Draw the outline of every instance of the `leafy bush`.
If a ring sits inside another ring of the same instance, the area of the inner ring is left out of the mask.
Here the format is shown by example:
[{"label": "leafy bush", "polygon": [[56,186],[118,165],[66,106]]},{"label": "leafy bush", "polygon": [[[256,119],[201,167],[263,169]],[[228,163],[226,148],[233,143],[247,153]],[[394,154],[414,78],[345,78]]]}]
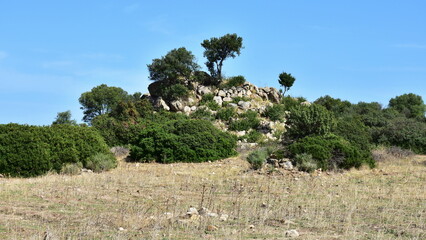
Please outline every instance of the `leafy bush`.
[{"label": "leafy bush", "polygon": [[60,173],[62,174],[69,175],[77,175],[81,173],[81,170],[83,166],[81,162],[77,162],[79,163],[68,163],[62,166]]},{"label": "leafy bush", "polygon": [[214,119],[214,117],[211,111],[205,108],[198,108],[197,110],[192,113],[191,113],[190,117],[194,119],[200,119],[204,120],[213,121]]},{"label": "leafy bush", "polygon": [[290,126],[286,133],[291,139],[297,139],[302,138],[306,136],[313,135],[323,135],[331,132],[334,125],[334,119],[332,113],[330,112],[322,106],[314,104],[308,106],[302,106],[300,105],[291,109],[291,112],[287,122]]},{"label": "leafy bush", "polygon": [[247,97],[244,96],[242,97],[237,96],[237,97],[232,98],[232,101],[230,102],[238,104],[238,102],[242,101],[247,102],[247,101],[251,101],[251,99]]},{"label": "leafy bush", "polygon": [[174,120],[172,121],[152,123],[140,132],[138,140],[132,145],[130,157],[135,161],[146,162],[154,161],[162,163],[183,162],[202,162],[212,160],[216,160],[228,157],[235,154],[236,138],[230,134],[221,131],[213,126],[211,122],[203,120]]},{"label": "leafy bush", "polygon": [[254,143],[259,142],[261,140],[262,136],[263,135],[259,132],[255,130],[251,130],[248,134],[245,135],[247,142]]},{"label": "leafy bush", "polygon": [[359,168],[363,163],[367,163],[370,167],[374,167],[374,161],[371,156],[367,158],[365,156],[368,154],[363,153],[363,150],[347,141],[341,137],[332,134],[328,134],[323,136],[310,136],[300,139],[289,146],[289,150],[293,156],[304,153],[311,154],[313,158],[316,162],[318,167],[324,169],[323,170],[340,168],[347,169],[354,167]]},{"label": "leafy bush", "polygon": [[271,106],[268,106],[263,114],[263,116],[268,118],[273,121],[280,121],[284,120],[285,116],[285,108],[283,104],[275,104]]},{"label": "leafy bush", "polygon": [[193,80],[200,83],[202,85],[206,86],[215,85],[217,84],[217,80],[211,76],[206,72],[202,71],[195,71],[193,75]]},{"label": "leafy bush", "polygon": [[281,100],[281,104],[283,104],[286,111],[288,111],[293,108],[299,106],[302,102],[306,101],[306,99],[302,97],[298,97],[296,98],[289,96],[283,96]]},{"label": "leafy bush", "polygon": [[395,119],[389,120],[387,126],[383,128],[381,132],[380,131],[379,143],[390,146],[397,146],[405,149],[409,149],[417,153],[422,154],[426,154],[426,123],[403,117],[400,117]]},{"label": "leafy bush", "polygon": [[216,119],[219,119],[224,121],[228,121],[237,114],[234,108],[228,107],[227,108],[223,108],[219,110],[216,114]]},{"label": "leafy bush", "polygon": [[365,150],[369,150],[372,140],[371,134],[368,127],[365,126],[359,119],[351,117],[346,117],[339,119],[333,132],[337,135],[341,136],[353,144],[355,144],[361,148]]},{"label": "leafy bush", "polygon": [[250,164],[252,169],[256,170],[261,169],[269,156],[269,152],[267,148],[262,148],[252,152],[248,155],[247,160]]},{"label": "leafy bush", "polygon": [[180,84],[173,84],[162,89],[162,97],[167,101],[172,101],[188,97],[189,93],[189,92],[188,88],[184,85]]},{"label": "leafy bush", "polygon": [[243,77],[245,76],[238,75],[240,76],[236,76],[228,78],[227,82],[224,84],[222,88],[229,88],[242,86],[246,81],[247,80]]},{"label": "leafy bush", "polygon": [[256,112],[250,110],[240,115],[241,119],[230,121],[229,125],[229,129],[235,131],[247,131],[251,129],[255,129],[259,126],[260,122],[260,121]]},{"label": "leafy bush", "polygon": [[109,153],[97,153],[90,158],[87,163],[87,168],[93,170],[94,172],[98,172],[107,171],[116,167],[117,165],[117,161],[113,154]]},{"label": "leafy bush", "polygon": [[299,170],[301,171],[312,172],[318,168],[317,162],[314,160],[311,154],[303,153],[301,154],[296,154],[295,158],[294,156],[294,161],[298,169]]},{"label": "leafy bush", "polygon": [[62,124],[44,127],[31,126],[14,124],[8,124],[6,125],[0,125],[0,173],[4,173],[11,176],[17,176],[28,177],[41,175],[52,169],[60,172],[62,168],[65,164],[81,162],[85,167],[90,157],[98,153],[109,153],[108,147],[103,139],[96,130],[92,128]]}]

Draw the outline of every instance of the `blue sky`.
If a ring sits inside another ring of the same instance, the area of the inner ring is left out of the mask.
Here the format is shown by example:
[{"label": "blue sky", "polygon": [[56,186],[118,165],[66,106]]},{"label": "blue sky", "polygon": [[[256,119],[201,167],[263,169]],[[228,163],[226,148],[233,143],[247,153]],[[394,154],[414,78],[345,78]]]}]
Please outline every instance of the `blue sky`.
[{"label": "blue sky", "polygon": [[278,87],[277,79],[280,72],[287,71],[296,77],[296,82],[289,92],[293,96],[303,96],[312,101],[321,96],[328,95],[355,103],[361,101],[376,101],[386,105],[391,97],[412,92],[426,98],[426,2],[421,0],[333,1],[276,0],[250,1],[201,1],[191,0],[167,1],[93,0],[89,1],[19,0],[10,1],[0,0],[0,123],[12,122],[39,125],[49,125],[59,112],[70,110],[76,120],[81,121],[82,113],[78,100],[80,94],[102,83],[123,88],[130,93],[138,91],[145,93],[150,82],[146,65],[175,48],[185,47],[197,57],[198,63],[204,67],[203,49],[199,44],[205,39],[235,32],[244,38],[241,56],[225,61],[224,72],[226,76],[244,75],[247,80],[257,85]]}]

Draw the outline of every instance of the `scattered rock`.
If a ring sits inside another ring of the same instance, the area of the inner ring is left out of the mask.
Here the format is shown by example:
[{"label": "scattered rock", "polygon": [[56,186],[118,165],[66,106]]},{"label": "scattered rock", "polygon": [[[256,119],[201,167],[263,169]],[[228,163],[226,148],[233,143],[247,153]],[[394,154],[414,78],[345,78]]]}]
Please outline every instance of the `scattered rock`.
[{"label": "scattered rock", "polygon": [[305,106],[309,106],[312,104],[308,101],[303,101],[305,102],[303,102],[299,104]]},{"label": "scattered rock", "polygon": [[213,97],[213,101],[214,101],[220,106],[222,106],[222,101],[223,103],[222,97],[218,96],[214,96],[216,97]]},{"label": "scattered rock", "polygon": [[294,168],[292,162],[290,161],[285,161],[283,164],[283,168],[287,170],[292,170]]},{"label": "scattered rock", "polygon": [[170,102],[170,109],[173,111],[181,111],[185,108],[184,107],[183,103],[177,100]]},{"label": "scattered rock", "polygon": [[242,109],[246,110],[250,108],[251,104],[250,102],[240,101],[238,102],[238,106]]},{"label": "scattered rock", "polygon": [[286,230],[285,236],[290,238],[299,237],[299,235],[298,231],[294,230],[288,230],[287,232]]},{"label": "scattered rock", "polygon": [[248,228],[250,229],[254,229],[256,227],[253,225],[249,225]]},{"label": "scattered rock", "polygon": [[242,136],[246,135],[246,131],[244,130],[242,131],[237,131],[236,134],[238,137],[242,137]]},{"label": "scattered rock", "polygon": [[0,178],[4,178],[4,175],[0,174]]},{"label": "scattered rock", "polygon": [[218,94],[216,95],[222,97],[226,97],[226,92],[222,90],[219,90]]},{"label": "scattered rock", "polygon": [[199,215],[199,214],[198,210],[194,207],[190,207],[187,211],[187,215]]},{"label": "scattered rock", "polygon": [[186,113],[188,113],[192,111],[191,108],[192,107],[186,106],[183,108],[183,112]]},{"label": "scattered rock", "polygon": [[162,109],[169,111],[170,109],[170,108],[166,103],[161,97],[157,97],[159,98],[154,99],[153,105],[155,108]]},{"label": "scattered rock", "polygon": [[200,86],[202,85],[198,86],[197,93],[201,95],[203,95],[207,94],[212,93],[211,88],[207,86]]},{"label": "scattered rock", "polygon": [[229,107],[238,108],[238,105],[234,103],[229,103],[228,105]]},{"label": "scattered rock", "polygon": [[224,102],[231,102],[234,100],[230,97],[225,97],[221,100]]},{"label": "scattered rock", "polygon": [[229,216],[226,214],[221,214],[219,220],[224,222],[228,220]]},{"label": "scattered rock", "polygon": [[120,231],[124,231],[126,230],[122,227],[119,227],[118,230]]}]

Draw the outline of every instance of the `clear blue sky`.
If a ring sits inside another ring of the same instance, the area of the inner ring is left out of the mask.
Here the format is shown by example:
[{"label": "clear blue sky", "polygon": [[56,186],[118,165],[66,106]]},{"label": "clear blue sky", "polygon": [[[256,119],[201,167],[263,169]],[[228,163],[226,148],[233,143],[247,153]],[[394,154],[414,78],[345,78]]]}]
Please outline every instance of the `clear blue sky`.
[{"label": "clear blue sky", "polygon": [[177,1],[81,0],[36,0],[0,0],[0,123],[14,122],[41,125],[49,125],[59,112],[71,110],[74,118],[81,122],[82,114],[78,100],[80,94],[102,83],[123,88],[130,93],[138,91],[146,93],[149,82],[146,65],[174,48],[185,47],[196,55],[199,64],[204,66],[203,50],[200,44],[204,39],[221,36],[227,33],[236,33],[243,37],[244,48],[240,56],[225,62],[224,72],[227,76],[244,75],[247,80],[257,85],[278,87],[277,76],[282,70],[293,74],[297,80],[289,93],[293,96],[303,96],[312,101],[321,96],[327,95],[348,100],[354,103],[361,101],[376,101],[386,105],[391,97],[411,92],[426,97],[426,0],[331,1],[302,0],[250,1],[213,1],[181,0]]}]

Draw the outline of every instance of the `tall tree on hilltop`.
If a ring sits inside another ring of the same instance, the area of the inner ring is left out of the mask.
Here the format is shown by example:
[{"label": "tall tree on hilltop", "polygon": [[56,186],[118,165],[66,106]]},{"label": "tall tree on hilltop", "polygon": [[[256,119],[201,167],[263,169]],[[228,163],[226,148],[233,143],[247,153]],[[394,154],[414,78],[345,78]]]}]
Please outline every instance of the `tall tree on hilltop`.
[{"label": "tall tree on hilltop", "polygon": [[93,88],[88,92],[84,92],[79,99],[79,101],[82,106],[80,109],[84,110],[84,114],[83,121],[90,123],[94,117],[104,114],[109,113],[116,107],[118,103],[129,98],[128,93],[122,89],[118,87],[110,87],[105,84],[102,84],[98,86]]},{"label": "tall tree on hilltop", "polygon": [[209,40],[204,40],[200,45],[205,48],[204,55],[208,61],[205,63],[212,76],[216,78],[218,81],[222,81],[222,69],[223,63],[226,59],[230,57],[234,58],[238,55],[240,55],[240,52],[243,47],[242,44],[242,37],[237,36],[237,34],[227,34],[219,38],[214,37]]},{"label": "tall tree on hilltop", "polygon": [[163,57],[152,60],[152,63],[147,65],[150,75],[150,79],[154,81],[162,81],[164,84],[169,86],[178,83],[182,83],[190,78],[191,74],[199,68],[199,65],[195,61],[195,56],[189,51],[182,47],[180,48],[171,50]]},{"label": "tall tree on hilltop", "polygon": [[284,91],[283,94],[284,96],[285,92],[289,90],[293,85],[296,79],[290,74],[285,72],[283,72],[279,75],[279,79],[278,81],[280,85],[284,87]]}]

